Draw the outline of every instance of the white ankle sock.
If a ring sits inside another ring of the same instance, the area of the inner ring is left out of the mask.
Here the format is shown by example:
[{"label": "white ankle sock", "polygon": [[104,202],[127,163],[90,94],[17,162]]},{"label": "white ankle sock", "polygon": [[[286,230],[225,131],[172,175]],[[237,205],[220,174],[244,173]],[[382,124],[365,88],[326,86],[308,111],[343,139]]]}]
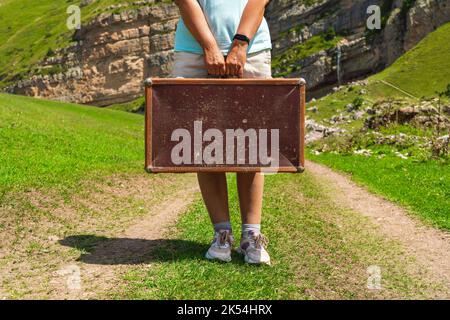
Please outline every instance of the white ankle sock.
[{"label": "white ankle sock", "polygon": [[242,234],[244,237],[249,235],[248,234],[251,232],[255,234],[259,234],[261,229],[261,224],[242,224]]},{"label": "white ankle sock", "polygon": [[223,222],[217,223],[213,225],[214,227],[214,231],[217,232],[221,230],[227,230],[232,231],[232,227],[230,221],[227,221]]}]

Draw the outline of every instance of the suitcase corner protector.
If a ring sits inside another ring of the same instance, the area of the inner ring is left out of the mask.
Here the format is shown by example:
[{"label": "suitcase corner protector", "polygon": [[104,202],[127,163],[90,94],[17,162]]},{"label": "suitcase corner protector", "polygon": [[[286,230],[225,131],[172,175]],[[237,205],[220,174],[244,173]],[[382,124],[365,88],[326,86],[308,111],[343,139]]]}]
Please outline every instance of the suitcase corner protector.
[{"label": "suitcase corner protector", "polygon": [[144,85],[147,87],[149,87],[153,85],[153,81],[152,78],[146,78],[144,81]]},{"label": "suitcase corner protector", "polygon": [[298,166],[296,167],[297,171],[296,173],[303,173],[305,171],[305,167],[303,166]]},{"label": "suitcase corner protector", "polygon": [[148,173],[156,173],[154,172],[152,167],[145,167],[145,171]]},{"label": "suitcase corner protector", "polygon": [[306,80],[303,78],[299,78],[298,83],[301,87],[302,86],[306,85]]}]

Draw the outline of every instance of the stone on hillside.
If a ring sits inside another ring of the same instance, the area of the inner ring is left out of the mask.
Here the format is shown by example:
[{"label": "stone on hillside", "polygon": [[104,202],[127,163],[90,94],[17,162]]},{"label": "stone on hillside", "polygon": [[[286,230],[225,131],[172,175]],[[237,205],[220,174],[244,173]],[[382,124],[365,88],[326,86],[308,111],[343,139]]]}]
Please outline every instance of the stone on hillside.
[{"label": "stone on hillside", "polygon": [[362,155],[368,157],[372,156],[372,151],[368,149],[361,149],[359,150],[355,150],[353,153],[357,155]]},{"label": "stone on hillside", "polygon": [[330,118],[330,123],[332,124],[336,124],[345,122],[349,120],[350,119],[349,116],[344,115],[342,114],[338,114],[340,115],[335,115]]},{"label": "stone on hillside", "polygon": [[326,127],[325,132],[324,130],[323,135],[324,137],[333,136],[339,136],[346,132],[346,130],[344,129],[333,127]]},{"label": "stone on hillside", "polygon": [[362,111],[358,111],[356,112],[352,115],[352,119],[354,120],[358,120],[362,118],[364,114],[364,112]]},{"label": "stone on hillside", "polygon": [[394,112],[391,116],[391,120],[394,120],[401,124],[408,123],[417,115],[419,114],[418,110],[415,109],[417,108],[411,107],[402,107],[404,108],[400,108],[397,112]]},{"label": "stone on hillside", "polygon": [[444,113],[448,115],[450,115],[450,105],[447,105],[443,106],[442,110],[443,112]]},{"label": "stone on hillside", "polygon": [[326,127],[320,124],[319,124],[312,119],[309,119],[305,121],[305,125],[307,130],[310,131],[315,131],[322,132],[326,130]]},{"label": "stone on hillside", "polygon": [[438,112],[437,108],[429,104],[425,105],[423,105],[418,108],[419,112],[422,113],[429,115],[435,114],[439,113]]},{"label": "stone on hillside", "polygon": [[385,125],[387,121],[387,119],[383,117],[374,116],[370,116],[372,117],[367,118],[364,123],[364,127],[369,129],[376,130]]},{"label": "stone on hillside", "polygon": [[368,108],[365,110],[367,114],[371,115],[375,115],[376,114],[376,110],[372,108]]},{"label": "stone on hillside", "polygon": [[322,132],[314,131],[309,133],[305,136],[306,143],[314,142],[315,141],[319,140],[323,138],[323,134]]},{"label": "stone on hillside", "polygon": [[84,7],[94,2],[96,0],[82,0],[80,3],[80,7]]},{"label": "stone on hillside", "polygon": [[308,108],[307,111],[315,113],[319,112],[318,111],[318,110],[317,106],[315,106]]},{"label": "stone on hillside", "polygon": [[408,159],[408,156],[405,155],[397,151],[396,150],[395,155],[400,158],[405,160]]}]

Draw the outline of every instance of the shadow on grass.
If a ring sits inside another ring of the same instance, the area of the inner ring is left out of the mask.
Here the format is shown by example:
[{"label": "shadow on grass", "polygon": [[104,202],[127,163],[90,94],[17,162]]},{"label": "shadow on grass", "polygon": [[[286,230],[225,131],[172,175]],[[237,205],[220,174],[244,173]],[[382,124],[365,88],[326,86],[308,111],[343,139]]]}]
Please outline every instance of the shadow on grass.
[{"label": "shadow on grass", "polygon": [[65,238],[59,241],[60,244],[80,250],[82,254],[77,260],[85,263],[92,264],[108,265],[125,264],[129,265],[156,262],[166,262],[184,260],[195,260],[204,259],[204,254],[210,245],[187,240],[171,239],[157,239],[153,240],[128,238],[110,238],[93,235],[73,235]]}]

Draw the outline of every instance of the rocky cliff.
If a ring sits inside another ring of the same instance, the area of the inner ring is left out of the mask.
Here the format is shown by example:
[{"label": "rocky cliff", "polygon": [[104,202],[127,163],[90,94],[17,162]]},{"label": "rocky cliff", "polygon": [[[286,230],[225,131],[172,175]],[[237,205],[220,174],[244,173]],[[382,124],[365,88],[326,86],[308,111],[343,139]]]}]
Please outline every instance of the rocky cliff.
[{"label": "rocky cliff", "polygon": [[[392,63],[406,51],[410,49],[429,33],[444,23],[450,21],[450,0],[329,0],[315,1],[293,0],[272,0],[267,9],[266,16],[271,28],[275,76],[302,77],[307,79],[310,92],[317,95],[335,85],[379,71]],[[58,70],[46,75],[35,76],[30,79],[20,81],[7,89],[8,92],[103,106],[132,100],[142,95],[142,81],[149,76],[166,76],[170,73],[174,33],[179,13],[174,4],[146,5],[140,1],[134,10],[124,10],[119,14],[102,14],[86,25],[73,36],[77,45],[57,51],[55,55],[44,60],[39,67],[43,70]],[[368,5],[377,5],[381,6],[383,26],[381,30],[369,31],[366,27]]]},{"label": "rocky cliff", "polygon": [[[270,23],[274,48],[274,55],[283,57],[283,53],[300,44],[308,43],[312,38],[328,33],[331,29],[338,41],[333,47],[323,49],[319,48],[309,56],[299,59],[292,55],[287,55],[287,59],[281,61],[280,68],[274,70],[275,74],[282,73],[287,69],[289,76],[300,76],[307,79],[309,87],[312,92],[335,85],[339,82],[346,82],[382,70],[391,64],[405,52],[413,47],[429,33],[450,20],[450,0],[410,0],[406,1],[392,0],[340,0],[320,1],[308,6],[299,1],[273,0],[268,9],[268,19]],[[373,31],[367,30],[366,23],[368,18],[367,9],[370,5],[377,5],[381,8],[382,20],[382,29]]]},{"label": "rocky cliff", "polygon": [[138,9],[123,11],[119,14],[102,14],[92,21],[85,25],[74,35],[75,45],[58,51],[53,56],[46,58],[40,65],[40,69],[47,75],[39,75],[19,82],[6,90],[14,93],[38,97],[103,106],[133,100],[142,95],[143,81],[147,76],[167,76],[170,71],[174,33],[179,14],[178,10],[175,5],[169,4],[142,6]]}]

